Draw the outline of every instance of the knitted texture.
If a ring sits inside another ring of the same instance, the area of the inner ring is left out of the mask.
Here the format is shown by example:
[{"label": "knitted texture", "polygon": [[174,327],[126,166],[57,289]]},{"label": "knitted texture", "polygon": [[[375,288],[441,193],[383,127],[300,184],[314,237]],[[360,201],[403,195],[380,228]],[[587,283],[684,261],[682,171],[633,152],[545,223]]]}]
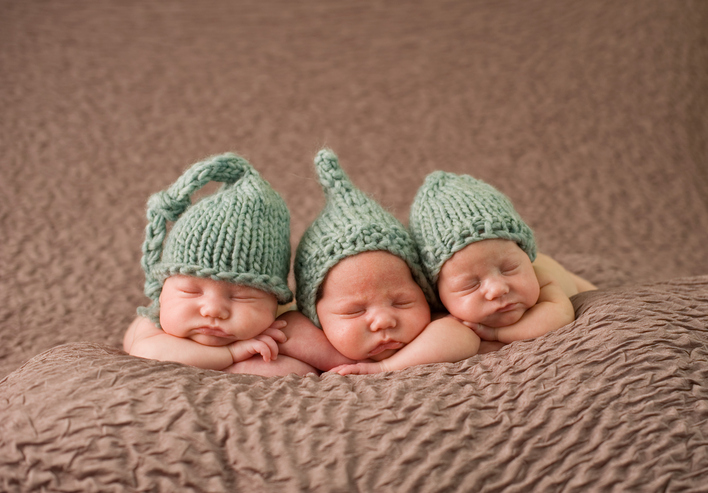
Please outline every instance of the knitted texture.
[{"label": "knitted texture", "polygon": [[[164,282],[169,276],[180,274],[228,281],[253,287],[274,294],[281,304],[291,302],[293,295],[287,284],[290,261],[290,215],[284,201],[246,160],[231,152],[206,159],[193,165],[170,188],[152,195],[148,201],[147,224],[141,264],[146,276],[144,292],[154,303],[140,313],[156,321],[159,316],[159,298]],[[219,190],[192,205],[192,195],[211,181],[224,183]],[[175,222],[168,234],[167,222]]]},{"label": "knitted texture", "polygon": [[316,326],[320,327],[316,309],[317,292],[330,269],[343,259],[366,251],[387,251],[405,261],[411,270],[414,279],[421,287],[429,302],[435,302],[435,296],[424,275],[413,240],[406,228],[392,215],[354,186],[339,164],[337,156],[329,149],[319,151],[315,159],[315,170],[325,194],[326,203],[324,209],[303,235],[296,250],[294,269],[297,288],[296,297],[299,310],[313,321]]},{"label": "knitted texture", "polygon": [[521,218],[514,208],[509,198],[487,183],[467,175],[461,175],[440,171],[436,171],[428,175],[416,195],[410,211],[409,225],[428,279],[431,285],[436,287],[440,270],[445,262],[455,253],[471,243],[487,239],[505,239],[514,241],[526,252],[532,261],[536,259],[536,245],[532,231]]}]

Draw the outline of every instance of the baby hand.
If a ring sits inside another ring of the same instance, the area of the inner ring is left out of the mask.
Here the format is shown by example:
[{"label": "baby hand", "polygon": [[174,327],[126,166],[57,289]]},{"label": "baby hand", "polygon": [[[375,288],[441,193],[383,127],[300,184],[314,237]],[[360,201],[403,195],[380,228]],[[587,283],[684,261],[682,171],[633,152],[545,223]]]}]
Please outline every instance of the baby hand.
[{"label": "baby hand", "polygon": [[360,375],[377,373],[387,371],[386,366],[381,362],[359,362],[354,364],[348,364],[340,365],[331,369],[329,371],[337,373],[341,375],[358,374]]},{"label": "baby hand", "polygon": [[481,324],[463,321],[463,325],[469,327],[481,339],[487,341],[498,341],[498,329],[492,328]]},{"label": "baby hand", "polygon": [[[279,318],[275,320],[274,321],[267,330],[272,329],[277,329],[280,331],[286,327],[287,325],[287,321]],[[286,341],[282,341],[280,342],[284,342]]]},{"label": "baby hand", "polygon": [[287,337],[282,330],[288,323],[284,321],[276,321],[271,326],[258,336],[254,338],[258,338],[262,336],[266,336],[278,343],[283,343],[287,341]]},{"label": "baby hand", "polygon": [[279,350],[278,343],[283,343],[288,339],[281,329],[288,325],[283,321],[277,321],[262,333],[253,338],[232,343],[227,346],[231,352],[234,363],[247,359],[256,354],[260,354],[265,362],[277,359]]}]

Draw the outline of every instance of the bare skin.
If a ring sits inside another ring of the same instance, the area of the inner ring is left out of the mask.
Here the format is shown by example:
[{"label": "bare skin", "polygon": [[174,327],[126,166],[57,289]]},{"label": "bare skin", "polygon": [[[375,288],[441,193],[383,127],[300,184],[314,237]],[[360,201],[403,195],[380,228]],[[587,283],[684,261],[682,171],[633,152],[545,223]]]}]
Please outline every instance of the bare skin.
[{"label": "bare skin", "polygon": [[505,343],[537,337],[571,323],[576,318],[569,297],[583,291],[597,289],[591,283],[569,272],[550,257],[540,254],[533,264],[529,258],[513,241],[494,239],[473,243],[454,254],[442,267],[438,281],[438,288],[441,300],[450,313],[465,325],[471,328],[484,340]]},{"label": "bare skin", "polygon": [[278,344],[288,340],[282,330],[288,322],[276,320],[277,302],[273,295],[257,289],[227,282],[188,276],[172,276],[165,281],[160,299],[160,328],[146,318],[138,317],[131,324],[124,337],[124,349],[131,355],[164,361],[173,361],[202,368],[235,372],[253,367],[249,365],[235,366],[255,357],[266,363],[275,363],[267,369],[267,373],[288,374],[294,372],[303,375],[315,369],[289,357],[278,358]]},{"label": "bare skin", "polygon": [[410,366],[440,362],[456,362],[476,354],[481,341],[474,333],[451,317],[441,317],[431,321],[430,311],[423,292],[413,279],[410,270],[403,260],[387,252],[376,251],[361,253],[344,259],[330,270],[323,284],[322,295],[317,304],[317,311],[322,327],[321,331],[300,313],[288,314],[288,342],[281,344],[281,353],[293,356],[314,366],[342,374],[361,374],[404,369]]}]

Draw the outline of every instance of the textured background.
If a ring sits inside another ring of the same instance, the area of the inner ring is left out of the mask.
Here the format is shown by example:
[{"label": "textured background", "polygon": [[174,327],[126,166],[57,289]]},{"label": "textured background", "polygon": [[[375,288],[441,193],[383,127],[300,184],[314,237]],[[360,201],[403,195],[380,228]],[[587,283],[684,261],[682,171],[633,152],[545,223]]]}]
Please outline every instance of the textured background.
[{"label": "textured background", "polygon": [[413,195],[427,173],[435,169],[471,173],[507,192],[538,236],[541,251],[563,258],[596,258],[599,271],[633,282],[708,273],[708,38],[708,1],[487,1],[417,0],[404,3],[360,0],[192,2],[86,1],[57,2],[0,0],[0,334],[0,377],[41,351],[69,341],[101,342],[117,347],[137,305],[145,303],[139,261],[147,196],[171,184],[186,167],[206,156],[231,150],[249,159],[285,198],[291,210],[293,245],[323,204],[311,161],[321,146],[331,146],[354,181],[405,222]]},{"label": "textured background", "polygon": [[259,492],[482,492],[486,493],[569,492],[704,492],[708,466],[708,276],[586,292],[574,297],[577,321],[537,339],[512,343],[503,349],[454,364],[421,365],[401,371],[361,376],[264,377],[236,375],[132,357],[110,346],[87,343],[61,345],[36,356],[0,383],[0,490],[10,492],[50,491]]},{"label": "textured background", "polygon": [[[0,491],[54,491],[479,491],[483,492],[704,491],[708,460],[708,68],[708,1],[420,0],[401,2],[354,0],[191,2],[0,0],[0,339]],[[509,195],[538,236],[540,248],[603,288],[574,297],[577,321],[557,331],[454,364],[423,365],[398,372],[364,376],[261,377],[229,374],[127,356],[120,350],[122,334],[144,299],[139,263],[147,196],[170,185],[187,166],[210,155],[233,150],[250,160],[284,197],[291,210],[293,246],[323,204],[311,163],[321,146],[331,147],[354,182],[406,222],[409,204],[426,174],[435,169],[466,172],[490,182]]]}]

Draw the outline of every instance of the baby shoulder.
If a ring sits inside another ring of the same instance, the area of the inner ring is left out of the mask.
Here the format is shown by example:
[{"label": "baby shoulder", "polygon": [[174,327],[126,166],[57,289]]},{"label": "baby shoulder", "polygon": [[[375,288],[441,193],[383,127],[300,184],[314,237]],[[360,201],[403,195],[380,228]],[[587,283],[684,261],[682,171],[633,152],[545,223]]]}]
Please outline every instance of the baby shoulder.
[{"label": "baby shoulder", "polygon": [[130,354],[133,346],[136,342],[151,336],[162,333],[164,332],[147,318],[138,316],[133,321],[128,328],[124,337],[123,346],[125,351]]}]

